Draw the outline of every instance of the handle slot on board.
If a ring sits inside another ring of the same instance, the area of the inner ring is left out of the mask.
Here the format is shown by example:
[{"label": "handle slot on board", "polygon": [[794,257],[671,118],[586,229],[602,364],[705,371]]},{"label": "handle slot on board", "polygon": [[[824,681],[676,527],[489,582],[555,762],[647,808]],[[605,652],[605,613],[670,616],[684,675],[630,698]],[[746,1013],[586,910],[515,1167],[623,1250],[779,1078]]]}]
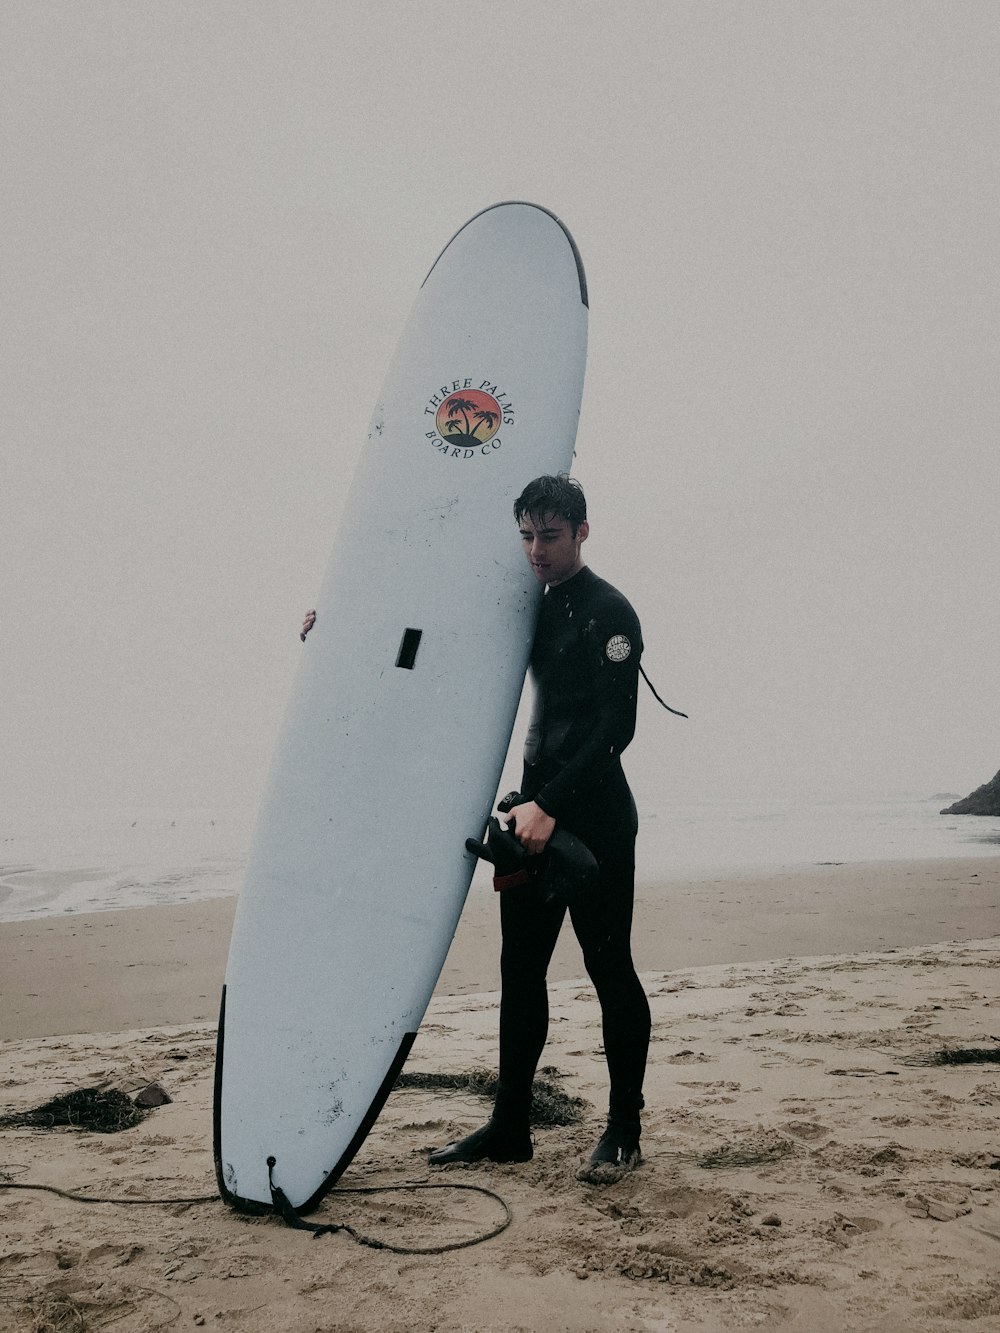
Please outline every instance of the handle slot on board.
[{"label": "handle slot on board", "polygon": [[405,628],[396,661],[396,667],[409,670],[413,670],[417,652],[422,636],[422,629]]}]

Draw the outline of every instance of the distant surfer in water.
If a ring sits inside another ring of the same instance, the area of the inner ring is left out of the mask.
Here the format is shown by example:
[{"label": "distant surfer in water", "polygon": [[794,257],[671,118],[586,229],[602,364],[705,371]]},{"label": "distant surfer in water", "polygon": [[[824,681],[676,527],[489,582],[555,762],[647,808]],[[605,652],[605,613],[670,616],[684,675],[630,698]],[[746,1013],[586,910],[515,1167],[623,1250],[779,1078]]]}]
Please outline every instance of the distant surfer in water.
[{"label": "distant surfer in water", "polygon": [[[530,482],[513,506],[524,550],[536,578],[546,586],[530,661],[535,701],[525,744],[521,802],[510,812],[510,826],[526,853],[542,855],[557,826],[581,839],[597,859],[600,875],[596,890],[571,898],[569,915],[602,1008],[604,1044],[610,1077],[608,1124],[580,1177],[597,1182],[616,1179],[639,1163],[642,1090],[650,1031],[650,1009],[630,955],[637,811],[619,757],[634,736],[641,639],[639,622],[627,599],[583,564],[582,547],[589,534],[584,493],[578,483],[563,476],[544,476]],[[527,1161],[534,1155],[529,1126],[532,1081],[546,1039],[548,1023],[547,970],[567,908],[566,900],[541,892],[537,882],[504,888],[501,894],[502,931],[499,1084],[491,1119],[473,1134],[430,1153],[430,1164]]]}]

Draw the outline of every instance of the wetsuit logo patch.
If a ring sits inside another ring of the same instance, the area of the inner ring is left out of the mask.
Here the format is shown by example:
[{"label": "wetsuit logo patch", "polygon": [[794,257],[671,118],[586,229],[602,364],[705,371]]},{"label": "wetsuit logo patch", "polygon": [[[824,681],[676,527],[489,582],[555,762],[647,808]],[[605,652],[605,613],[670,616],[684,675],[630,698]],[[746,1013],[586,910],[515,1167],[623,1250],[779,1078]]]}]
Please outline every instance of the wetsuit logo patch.
[{"label": "wetsuit logo patch", "polygon": [[616,663],[624,662],[631,654],[631,644],[627,637],[619,634],[612,637],[607,643],[605,652],[609,660]]},{"label": "wetsuit logo patch", "polygon": [[476,388],[472,377],[464,377],[443,385],[429,396],[423,415],[432,417],[434,429],[425,431],[425,437],[443,456],[465,460],[490,455],[502,446],[503,441],[498,433],[502,426],[514,425],[514,408],[508,393],[490,380],[482,380]]}]

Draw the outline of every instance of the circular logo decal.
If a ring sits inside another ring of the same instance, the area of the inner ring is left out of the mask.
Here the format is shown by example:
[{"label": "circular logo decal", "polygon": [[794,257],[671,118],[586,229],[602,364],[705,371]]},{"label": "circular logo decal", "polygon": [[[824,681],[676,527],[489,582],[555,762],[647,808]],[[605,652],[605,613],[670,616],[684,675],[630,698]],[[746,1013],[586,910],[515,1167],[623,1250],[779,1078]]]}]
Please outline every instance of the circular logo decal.
[{"label": "circular logo decal", "polygon": [[[489,379],[482,379],[475,388],[473,376],[457,377],[436,388],[427,400],[423,409],[424,437],[441,456],[453,459],[467,460],[491,456],[501,448],[506,438],[498,433],[502,427],[513,427],[515,423],[515,407],[506,389]],[[428,416],[432,419],[434,428],[428,429]]]},{"label": "circular logo decal", "polygon": [[607,656],[612,662],[619,663],[625,661],[631,653],[631,644],[627,637],[619,634],[614,636],[607,642],[606,649]]},{"label": "circular logo decal", "polygon": [[490,394],[481,390],[464,389],[447,397],[438,408],[435,419],[436,430],[444,441],[463,447],[482,445],[495,435],[500,425],[502,413],[497,400]]}]

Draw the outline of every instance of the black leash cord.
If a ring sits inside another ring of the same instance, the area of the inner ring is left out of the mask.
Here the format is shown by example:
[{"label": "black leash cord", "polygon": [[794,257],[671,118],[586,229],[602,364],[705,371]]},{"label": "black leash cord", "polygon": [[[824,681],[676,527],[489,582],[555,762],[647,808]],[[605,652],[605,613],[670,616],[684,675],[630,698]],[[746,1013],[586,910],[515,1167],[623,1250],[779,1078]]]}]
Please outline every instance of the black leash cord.
[{"label": "black leash cord", "polygon": [[[300,1218],[281,1190],[272,1184],[272,1193],[276,1209],[289,1226],[312,1232],[315,1238],[343,1230],[360,1245],[404,1255],[433,1255],[474,1246],[498,1236],[510,1225],[512,1218],[510,1207],[502,1197],[485,1187],[465,1183],[439,1184],[417,1183],[363,1187],[346,1187],[334,1190],[332,1194],[361,1194],[370,1195],[388,1192],[427,1190],[462,1190],[479,1193],[496,1202],[503,1212],[503,1218],[493,1229],[472,1238],[429,1247],[410,1247],[400,1246],[363,1235],[347,1224],[333,1224],[321,1225],[309,1223]],[[89,1204],[134,1205],[190,1205],[217,1202],[218,1194],[185,1198],[142,1199],[136,1198],[112,1198],[88,1196],[46,1185],[0,1181],[0,1189],[11,1189],[47,1192],[72,1201]]]},{"label": "black leash cord", "polygon": [[481,1194],[495,1201],[502,1208],[503,1218],[493,1229],[466,1240],[451,1242],[436,1246],[413,1247],[401,1246],[366,1236],[347,1224],[316,1224],[305,1221],[273,1180],[274,1159],[268,1158],[269,1184],[274,1208],[289,1227],[311,1232],[314,1239],[340,1231],[346,1231],[358,1244],[403,1255],[433,1255],[471,1247],[489,1240],[502,1233],[511,1224],[512,1216],[508,1203],[496,1193],[482,1186],[458,1183],[451,1184],[413,1183],[408,1184],[362,1187],[346,1187],[334,1190],[333,1193],[370,1195],[386,1192],[429,1190],[463,1190]]},{"label": "black leash cord", "polygon": [[167,1198],[157,1199],[92,1197],[41,1184],[19,1183],[0,1181],[0,1189],[37,1191],[50,1193],[73,1201],[90,1204],[143,1205],[199,1204],[213,1202],[217,1199],[219,1195],[200,1196],[189,1198]]},{"label": "black leash cord", "polygon": [[656,700],[660,703],[663,708],[677,716],[687,719],[688,715],[673,708],[665,703],[653,685],[640,663],[639,671]]}]

